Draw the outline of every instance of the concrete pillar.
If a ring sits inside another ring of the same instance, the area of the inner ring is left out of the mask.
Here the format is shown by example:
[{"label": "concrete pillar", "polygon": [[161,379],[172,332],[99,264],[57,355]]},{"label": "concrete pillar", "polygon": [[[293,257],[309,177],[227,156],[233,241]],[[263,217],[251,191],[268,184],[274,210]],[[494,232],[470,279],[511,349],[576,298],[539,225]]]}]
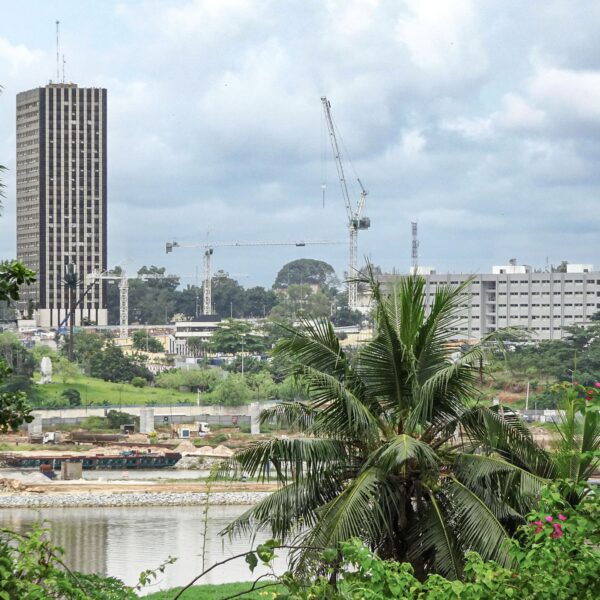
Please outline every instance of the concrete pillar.
[{"label": "concrete pillar", "polygon": [[154,432],[155,429],[154,424],[154,408],[140,408],[140,433],[148,434]]},{"label": "concrete pillar", "polygon": [[249,409],[251,435],[260,435],[260,427],[259,416],[262,409],[259,403],[254,402],[250,404]]},{"label": "concrete pillar", "polygon": [[28,423],[28,436],[37,435],[42,435],[43,431],[43,419],[42,414],[37,412],[33,412],[34,420]]},{"label": "concrete pillar", "polygon": [[78,460],[74,462],[67,461],[63,460],[61,463],[61,480],[77,480],[82,478],[82,461]]}]

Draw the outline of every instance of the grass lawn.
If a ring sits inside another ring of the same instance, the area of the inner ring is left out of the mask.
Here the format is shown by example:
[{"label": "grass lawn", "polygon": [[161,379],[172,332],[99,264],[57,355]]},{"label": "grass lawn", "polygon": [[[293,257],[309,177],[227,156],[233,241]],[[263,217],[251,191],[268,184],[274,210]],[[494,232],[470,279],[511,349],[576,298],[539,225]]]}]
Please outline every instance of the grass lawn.
[{"label": "grass lawn", "polygon": [[[250,581],[243,583],[236,583],[216,585],[208,585],[194,586],[187,591],[181,596],[181,600],[220,600],[241,592],[248,589],[253,585]],[[239,597],[247,600],[268,600],[272,596],[267,592],[283,591],[279,586],[267,587],[263,592],[255,591]],[[144,597],[145,600],[172,600],[176,594],[181,588],[173,588],[166,591],[154,593]]]},{"label": "grass lawn", "polygon": [[197,401],[197,394],[189,392],[180,392],[173,390],[154,387],[137,388],[127,383],[114,383],[81,375],[64,384],[57,377],[54,383],[36,386],[36,392],[39,397],[44,399],[59,398],[64,389],[73,388],[80,392],[82,405],[96,405],[173,404]]}]

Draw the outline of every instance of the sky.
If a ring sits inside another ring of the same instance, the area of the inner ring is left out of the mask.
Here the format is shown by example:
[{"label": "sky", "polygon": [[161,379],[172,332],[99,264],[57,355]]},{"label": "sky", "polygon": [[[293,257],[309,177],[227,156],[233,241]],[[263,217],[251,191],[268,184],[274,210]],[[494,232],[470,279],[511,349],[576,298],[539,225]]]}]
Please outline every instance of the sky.
[{"label": "sky", "polygon": [[214,249],[213,269],[224,269],[246,286],[271,285],[284,262],[305,257],[326,260],[342,277],[348,261],[346,213],[327,136],[320,97],[327,96],[342,140],[352,202],[358,199],[357,175],[369,192],[365,211],[372,228],[359,234],[359,255],[388,271],[407,272],[411,261],[411,221],[419,222],[419,263],[444,272],[489,272],[493,264],[506,264],[510,258],[540,268],[563,261],[600,265],[597,235],[600,228],[600,3],[595,1],[447,0],[253,0],[87,1],[32,0],[3,3],[0,35],[0,163],[8,167],[3,214],[0,220],[0,258],[15,255],[15,94],[45,84],[56,75],[55,20],[61,21],[61,51],[65,56],[67,81],[108,88],[108,266],[125,264],[131,273],[143,265],[161,265],[193,284],[202,250],[181,248],[166,256],[165,242],[241,241],[254,242],[335,240],[345,243],[331,246],[227,248]]}]

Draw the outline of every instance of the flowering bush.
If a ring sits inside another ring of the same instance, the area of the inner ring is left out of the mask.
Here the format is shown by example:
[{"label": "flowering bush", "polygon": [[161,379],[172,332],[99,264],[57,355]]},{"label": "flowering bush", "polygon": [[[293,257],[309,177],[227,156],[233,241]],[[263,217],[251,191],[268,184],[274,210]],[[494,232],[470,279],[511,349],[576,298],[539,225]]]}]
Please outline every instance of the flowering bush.
[{"label": "flowering bush", "polygon": [[274,599],[303,600],[374,600],[384,598],[411,600],[495,600],[531,597],[540,600],[595,600],[600,598],[600,497],[596,494],[589,496],[574,509],[563,500],[558,485],[544,489],[538,511],[529,515],[529,523],[521,528],[510,544],[509,551],[513,561],[509,569],[485,560],[475,553],[468,553],[464,573],[464,579],[451,581],[437,575],[431,575],[424,582],[417,579],[410,564],[379,559],[357,539],[342,543],[339,550],[330,549],[323,552],[321,557],[324,573],[306,582],[287,572],[280,580],[286,588],[286,593],[270,593]]}]

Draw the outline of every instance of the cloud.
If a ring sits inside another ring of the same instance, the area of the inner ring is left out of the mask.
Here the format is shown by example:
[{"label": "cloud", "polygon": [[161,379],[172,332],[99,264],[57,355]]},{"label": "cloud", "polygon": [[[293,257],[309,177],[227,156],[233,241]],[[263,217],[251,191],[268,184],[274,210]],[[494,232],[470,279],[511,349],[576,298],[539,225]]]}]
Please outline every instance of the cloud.
[{"label": "cloud", "polygon": [[[369,255],[385,268],[407,268],[410,262],[410,220],[419,219],[423,253],[437,269],[484,270],[514,254],[534,264],[559,247],[596,264],[595,246],[567,232],[583,225],[574,205],[593,214],[599,194],[600,65],[596,53],[600,8],[584,14],[563,0],[550,0],[541,7],[468,1],[318,0],[284,3],[273,0],[198,0],[99,2],[93,21],[79,14],[77,1],[64,1],[72,30],[90,32],[64,44],[70,73],[82,85],[103,85],[109,89],[109,254],[111,264],[128,255],[135,261],[167,264],[163,244],[169,239],[202,240],[210,229],[212,239],[347,239],[346,217],[322,116],[320,96],[327,95],[340,133],[349,184],[360,178],[369,192],[366,209],[373,227],[359,236],[359,256]],[[10,167],[4,217],[0,221],[0,257],[14,253],[14,94],[45,82],[53,66],[53,44],[34,27],[16,28],[7,23],[9,34],[0,39],[0,70],[5,91],[0,98],[0,162]],[[288,253],[219,253],[215,266],[251,275],[243,284],[270,283]],[[313,256],[331,261],[341,274],[347,261],[346,246],[309,249]],[[196,252],[168,256],[169,268],[192,273],[199,259]],[[24,3],[14,3],[8,11],[13,24],[27,22]],[[358,197],[357,185],[350,185],[353,200]],[[326,183],[324,205],[321,185]]]}]

